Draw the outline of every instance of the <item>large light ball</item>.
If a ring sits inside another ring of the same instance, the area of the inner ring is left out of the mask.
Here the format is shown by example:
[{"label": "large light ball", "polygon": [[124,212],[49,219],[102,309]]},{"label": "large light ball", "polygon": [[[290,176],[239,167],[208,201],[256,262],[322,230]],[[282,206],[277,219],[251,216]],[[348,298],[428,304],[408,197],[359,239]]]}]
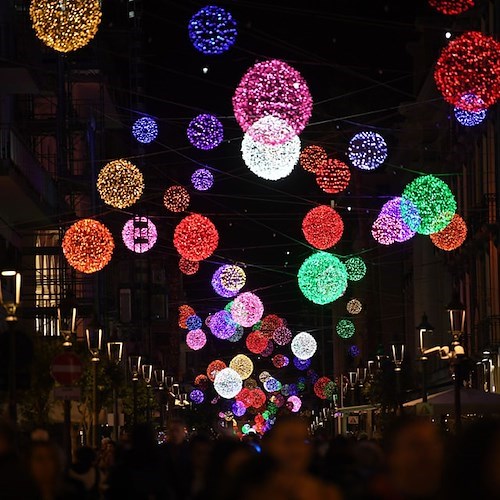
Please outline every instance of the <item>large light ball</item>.
[{"label": "large light ball", "polygon": [[62,250],[69,264],[78,271],[88,274],[99,271],[105,267],[110,261],[112,257],[114,248],[114,241],[111,233],[105,225],[93,219],[83,219],[78,221],[68,228],[64,236],[62,243]]},{"label": "large light ball", "polygon": [[231,368],[224,368],[215,375],[214,384],[214,388],[217,393],[222,397],[226,399],[230,399],[235,397],[243,388],[243,384],[242,380],[240,376],[236,371]]},{"label": "large light ball", "polygon": [[[457,121],[462,125],[468,127],[473,127],[478,125],[483,122],[486,117],[487,113],[487,109],[481,109],[477,111],[469,111],[462,109],[464,105],[460,104],[454,107],[454,114]],[[480,100],[471,94],[466,94],[468,95],[463,96],[460,102],[471,102],[476,103]]]},{"label": "large light ball", "polygon": [[325,252],[319,252],[312,255],[305,260],[301,266],[298,273],[298,281],[300,289],[306,298],[315,303],[322,305],[327,304],[336,300],[343,295],[347,287],[347,272],[345,266],[337,257]]},{"label": "large light ball", "polygon": [[189,123],[187,130],[187,135],[190,143],[195,147],[202,150],[211,150],[218,146],[223,140],[224,135],[222,123],[218,120],[216,116],[208,114],[200,114]]},{"label": "large light ball", "polygon": [[189,207],[190,201],[190,196],[188,191],[182,186],[178,185],[174,185],[166,189],[164,194],[163,201],[165,207],[169,210],[175,213],[179,213],[185,211]]},{"label": "large light ball", "polygon": [[218,338],[222,340],[226,340],[233,336],[236,332],[237,328],[237,324],[233,320],[230,314],[226,310],[221,310],[212,315],[210,322],[209,327],[213,335]]},{"label": "large light ball", "polygon": [[191,261],[182,257],[179,260],[179,269],[183,274],[188,275],[193,275],[197,273],[199,269],[199,262],[197,261]]},{"label": "large light ball", "polygon": [[316,248],[323,250],[330,248],[337,244],[343,234],[344,228],[344,224],[342,219],[338,212],[329,206],[325,205],[321,205],[310,210],[303,219],[302,226],[302,231],[307,242]]},{"label": "large light ball", "polygon": [[126,247],[130,250],[136,253],[144,253],[151,249],[155,244],[157,240],[157,229],[153,222],[148,217],[135,216],[134,218],[127,221],[124,226],[122,232],[122,238]]},{"label": "large light ball", "polygon": [[457,15],[462,13],[468,10],[474,6],[474,0],[429,0],[429,5],[437,10],[443,14],[448,15]]},{"label": "large light ball", "polygon": [[251,292],[244,292],[236,297],[233,302],[231,308],[231,316],[236,323],[245,327],[251,327],[261,319],[263,315],[264,309],[262,302],[258,296]]},{"label": "large light ball", "polygon": [[101,19],[101,8],[99,0],[31,0],[30,9],[30,17],[36,36],[47,46],[59,52],[72,52],[85,46],[96,36]]},{"label": "large light ball", "polygon": [[303,169],[309,172],[313,173],[317,173],[321,165],[328,160],[327,154],[324,148],[320,146],[316,145],[311,145],[304,148],[301,153],[299,158],[299,162]]},{"label": "large light ball", "polygon": [[467,236],[467,226],[461,215],[455,214],[452,220],[445,228],[438,232],[430,235],[430,238],[436,247],[446,251],[452,251],[460,247],[464,242]]},{"label": "large light ball", "polygon": [[[401,208],[402,197],[395,197],[385,203],[380,212],[380,218],[384,217],[385,231],[388,237],[396,242],[403,242],[409,240],[415,235],[415,231],[402,219]],[[405,207],[405,217],[409,220],[412,227],[417,227],[421,224],[421,219],[419,215],[418,210],[412,203],[407,203]],[[394,220],[386,220],[385,217],[388,217]]]},{"label": "large light ball", "polygon": [[188,332],[186,339],[186,343],[191,349],[196,351],[201,349],[205,346],[207,341],[206,334],[200,329],[196,329]]},{"label": "large light ball", "polygon": [[230,362],[229,367],[238,373],[242,380],[248,379],[251,375],[253,371],[254,367],[252,360],[247,356],[243,354],[237,354]]},{"label": "large light ball", "polygon": [[345,190],[349,185],[351,174],[349,167],[341,161],[336,159],[329,159],[325,162],[321,163],[316,172],[316,181],[319,187],[325,192],[329,194],[336,194]]},{"label": "large light ball", "polygon": [[142,117],[135,121],[132,127],[132,134],[139,143],[145,144],[149,144],[157,138],[158,134],[158,126],[156,122],[153,118],[149,117]]},{"label": "large light ball", "polygon": [[144,180],[141,171],[134,165],[128,161],[123,159],[119,159],[110,162],[103,167],[98,175],[97,188],[100,196],[105,203],[113,207],[122,209],[132,206],[141,196],[144,189]]},{"label": "large light ball", "polygon": [[301,360],[307,360],[311,358],[315,353],[317,349],[317,343],[315,339],[312,335],[307,332],[300,332],[292,339],[291,346],[291,350],[295,357]]},{"label": "large light ball", "polygon": [[349,143],[348,152],[349,159],[352,165],[362,170],[374,170],[384,163],[387,157],[387,145],[383,137],[377,133],[369,131],[368,132],[364,131],[353,136]]},{"label": "large light ball", "polygon": [[199,191],[207,191],[213,186],[214,180],[213,174],[209,170],[204,168],[199,169],[195,170],[191,177],[191,182],[194,188]]},{"label": "large light ball", "polygon": [[299,72],[285,62],[278,60],[269,60],[257,63],[246,72],[236,90],[232,100],[235,117],[241,128],[245,131],[258,120],[263,117],[270,115],[283,120],[292,127],[296,134],[300,134],[308,122],[312,112],[312,98],[306,82]]},{"label": "large light ball", "polygon": [[340,338],[347,339],[351,338],[355,334],[356,330],[354,323],[348,319],[342,319],[337,322],[336,329],[337,334]]},{"label": "large light ball", "polygon": [[223,361],[219,360],[215,360],[210,363],[209,364],[207,368],[207,372],[206,372],[209,379],[213,382],[217,374],[218,373],[222,370],[226,368],[227,366]]},{"label": "large light ball", "polygon": [[236,23],[230,12],[218,6],[210,5],[201,9],[192,16],[188,24],[188,32],[191,42],[196,49],[206,55],[219,55],[227,51],[235,42],[237,35],[237,28]]},{"label": "large light ball", "polygon": [[223,284],[221,279],[225,266],[220,266],[214,273],[212,277],[211,284],[215,292],[222,297],[227,298],[231,298],[237,295],[239,291],[231,290],[227,289]]},{"label": "large light ball", "polygon": [[[406,186],[404,190],[401,205],[401,214],[404,221],[409,225],[411,229],[421,234],[431,234],[439,231],[444,228],[450,223],[457,208],[455,197],[446,183],[439,179],[431,175],[425,175],[417,178]],[[417,226],[415,219],[414,213],[416,207],[420,221]]]},{"label": "large light ball", "polygon": [[351,257],[344,262],[347,273],[348,280],[353,281],[360,281],[366,274],[367,269],[364,261],[359,257]]},{"label": "large light ball", "polygon": [[251,352],[255,354],[260,354],[267,348],[268,344],[268,340],[261,332],[257,330],[258,331],[253,331],[249,333],[246,339],[246,343],[247,349]]},{"label": "large light ball", "polygon": [[193,214],[182,219],[176,227],[174,233],[174,246],[182,257],[192,261],[198,261],[203,260],[211,256],[218,246],[219,238],[218,231],[210,219],[199,214]]},{"label": "large light ball", "polygon": [[268,115],[259,119],[248,128],[246,132],[254,141],[262,144],[274,146],[287,143],[297,135],[294,130],[286,121],[276,117]]}]

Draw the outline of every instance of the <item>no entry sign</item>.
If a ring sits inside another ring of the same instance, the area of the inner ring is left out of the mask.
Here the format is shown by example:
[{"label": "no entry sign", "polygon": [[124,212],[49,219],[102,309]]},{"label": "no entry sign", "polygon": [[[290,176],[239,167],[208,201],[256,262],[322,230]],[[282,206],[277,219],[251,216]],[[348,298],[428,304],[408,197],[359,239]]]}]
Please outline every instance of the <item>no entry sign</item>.
[{"label": "no entry sign", "polygon": [[56,356],[53,360],[51,366],[51,374],[55,381],[62,385],[69,386],[76,384],[81,379],[83,367],[79,357],[72,353],[64,353]]}]

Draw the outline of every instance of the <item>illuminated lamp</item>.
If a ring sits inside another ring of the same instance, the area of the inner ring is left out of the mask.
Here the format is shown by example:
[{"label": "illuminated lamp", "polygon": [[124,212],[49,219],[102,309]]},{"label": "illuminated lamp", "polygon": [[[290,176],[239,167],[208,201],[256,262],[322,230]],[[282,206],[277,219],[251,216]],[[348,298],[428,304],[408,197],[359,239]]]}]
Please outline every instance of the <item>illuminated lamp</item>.
[{"label": "illuminated lamp", "polygon": [[[486,117],[487,113],[487,109],[481,109],[477,111],[468,111],[461,108],[464,107],[460,104],[454,107],[454,114],[457,121],[462,125],[468,127],[473,127],[478,125],[483,122]],[[461,101],[469,102],[471,101],[476,102],[480,100],[471,94],[467,94],[463,96]]]},{"label": "illuminated lamp", "polygon": [[65,53],[77,50],[87,45],[96,36],[101,19],[101,5],[99,0],[31,0],[29,11],[31,22],[36,35],[45,45],[59,52]]},{"label": "illuminated lamp", "polygon": [[192,214],[181,220],[175,229],[174,234],[174,245],[181,256],[192,261],[199,261],[207,258],[211,256],[218,246],[219,238],[218,231],[210,219],[199,214]]},{"label": "illuminated lamp", "polygon": [[352,299],[351,299],[347,302],[346,307],[347,312],[353,315],[357,315],[358,314],[362,311],[362,304],[358,299],[354,298]]},{"label": "illuminated lamp", "polygon": [[225,266],[220,266],[214,273],[212,277],[211,283],[212,287],[217,294],[225,298],[231,298],[237,295],[238,291],[229,290],[224,287],[222,283],[222,276]]},{"label": "illuminated lamp", "polygon": [[242,326],[240,325],[236,325],[236,330],[234,334],[230,337],[227,340],[230,342],[235,343],[241,340],[244,334],[244,330]]},{"label": "illuminated lamp", "polygon": [[288,366],[289,362],[289,358],[286,356],[282,354],[277,354],[272,358],[272,362],[275,367],[279,369]]},{"label": "illuminated lamp", "polygon": [[186,343],[190,349],[197,351],[201,349],[205,346],[207,341],[206,334],[200,329],[195,329],[189,331],[186,337]]},{"label": "illuminated lamp", "polygon": [[362,170],[374,170],[384,163],[388,155],[387,145],[383,137],[377,133],[369,131],[365,131],[355,134],[349,143],[348,152],[349,160],[353,166]]},{"label": "illuminated lamp", "polygon": [[190,392],[189,397],[192,402],[196,404],[202,404],[204,401],[204,394],[201,390],[197,389],[195,389]]},{"label": "illuminated lamp", "polygon": [[263,352],[267,348],[268,344],[268,339],[262,335],[260,331],[253,331],[248,334],[246,341],[246,345],[249,351],[255,354],[259,354]]},{"label": "illuminated lamp", "polygon": [[303,371],[306,370],[310,367],[311,363],[311,359],[300,359],[294,356],[293,363],[296,369]]},{"label": "illuminated lamp", "polygon": [[232,404],[231,409],[235,417],[242,417],[246,412],[246,408],[245,404],[241,401],[236,401]]},{"label": "illuminated lamp", "polygon": [[338,212],[329,206],[325,205],[321,205],[312,209],[307,213],[302,222],[302,231],[307,242],[316,248],[322,250],[330,248],[337,244],[343,234],[344,228],[344,224],[342,219]]},{"label": "illuminated lamp", "polygon": [[317,173],[321,165],[328,160],[327,154],[324,148],[320,146],[316,145],[312,145],[304,148],[300,154],[299,158],[299,162],[303,169],[309,172],[313,173]]},{"label": "illuminated lamp", "polygon": [[198,374],[200,375],[197,375],[194,381],[195,386],[206,390],[209,386],[209,380],[207,376],[203,374]]},{"label": "illuminated lamp", "polygon": [[194,310],[191,306],[185,304],[178,307],[178,324],[180,328],[187,329],[187,325],[186,323],[188,318],[191,316],[195,315],[195,311]]},{"label": "illuminated lamp", "polygon": [[347,273],[347,279],[351,281],[360,281],[366,274],[366,270],[367,270],[365,262],[359,257],[351,257],[344,262]]},{"label": "illuminated lamp", "polygon": [[190,201],[190,196],[187,190],[182,186],[178,185],[174,185],[166,189],[164,194],[163,201],[165,207],[170,211],[175,213],[179,213],[185,211],[189,207]]},{"label": "illuminated lamp", "polygon": [[114,249],[114,241],[111,233],[105,225],[93,219],[81,219],[69,227],[64,236],[62,243],[62,249],[65,257],[70,265],[78,271],[86,274],[90,274],[101,270],[109,263],[112,257]]},{"label": "illuminated lamp", "polygon": [[142,117],[135,121],[132,127],[132,134],[138,142],[145,144],[149,144],[157,138],[158,134],[158,126],[156,122],[153,118],[149,117]]},{"label": "illuminated lamp", "polygon": [[[480,32],[474,31],[469,31],[454,39],[443,49],[435,67],[434,77],[438,88],[447,102],[464,110],[476,112],[488,108],[496,102],[500,93],[500,61],[498,56],[500,45],[495,39]],[[476,98],[464,101],[463,96],[468,94]]]},{"label": "illuminated lamp", "polygon": [[130,250],[136,253],[144,253],[151,249],[155,244],[157,240],[157,230],[155,225],[149,218],[145,217],[135,216],[134,218],[127,221],[124,226],[122,232],[122,238],[126,247]]},{"label": "illuminated lamp", "polygon": [[310,359],[315,353],[317,349],[317,343],[315,339],[312,335],[307,332],[300,332],[292,339],[291,346],[292,353],[299,359],[304,360]]},{"label": "illuminated lamp", "polygon": [[200,317],[196,315],[192,315],[188,317],[186,321],[186,325],[189,330],[194,330],[199,329],[201,328],[203,323]]},{"label": "illuminated lamp", "polygon": [[277,392],[281,389],[282,384],[276,379],[273,377],[268,377],[263,384],[265,391],[270,393]]},{"label": "illuminated lamp", "polygon": [[257,388],[251,391],[251,406],[254,408],[259,408],[263,406],[266,402],[266,395],[261,389]]},{"label": "illuminated lamp", "polygon": [[292,339],[292,334],[291,330],[286,327],[279,327],[274,331],[273,335],[273,339],[276,344],[282,346],[289,344]]},{"label": "illuminated lamp", "polygon": [[230,314],[226,310],[221,310],[212,315],[209,327],[213,335],[218,338],[222,340],[226,340],[233,336],[236,332],[237,325],[232,319]]},{"label": "illuminated lamp", "polygon": [[353,337],[356,331],[354,323],[348,319],[342,319],[337,322],[336,328],[336,332],[339,337],[343,339],[348,339]]},{"label": "illuminated lamp", "polygon": [[350,356],[354,358],[360,355],[361,353],[361,352],[360,348],[356,345],[351,345],[348,350]]},{"label": "illuminated lamp", "polygon": [[[379,243],[387,246],[392,244],[396,242],[394,235],[398,232],[398,228],[400,227],[400,220],[388,215],[380,215],[374,222],[372,226],[371,233],[374,239]],[[415,234],[414,230],[412,234]]]},{"label": "illuminated lamp", "polygon": [[244,292],[235,298],[231,307],[231,316],[236,323],[245,327],[251,327],[261,319],[264,311],[264,307],[259,297],[251,292]]},{"label": "illuminated lamp", "polygon": [[219,360],[214,360],[208,365],[207,370],[207,375],[209,379],[209,380],[213,382],[217,373],[226,368],[227,366],[223,361]]},{"label": "illuminated lamp", "polygon": [[116,208],[123,209],[131,206],[141,197],[144,187],[144,180],[141,171],[134,165],[128,161],[123,159],[108,162],[101,170],[98,176],[97,183],[97,189],[101,198],[106,204]]},{"label": "illuminated lamp", "polygon": [[319,187],[325,192],[331,194],[336,194],[345,190],[349,185],[351,174],[349,167],[344,163],[336,159],[329,159],[320,165],[316,173],[316,181]]},{"label": "illuminated lamp", "polygon": [[249,434],[250,430],[251,432],[252,427],[247,423],[242,426],[241,430],[244,435]]},{"label": "illuminated lamp", "polygon": [[221,285],[227,290],[237,292],[243,288],[246,282],[246,274],[244,270],[239,266],[235,265],[224,265],[221,270],[220,281]]},{"label": "illuminated lamp", "polygon": [[[402,219],[401,208],[402,197],[395,197],[384,204],[380,212],[380,217],[385,216],[380,224],[380,231],[395,242],[403,242],[409,240],[415,235],[415,231]],[[406,204],[406,213],[405,217],[409,220],[412,227],[419,227],[421,220],[417,207],[408,201]],[[381,227],[385,222],[385,230]]]},{"label": "illuminated lamp", "polygon": [[230,362],[229,367],[231,368],[239,374],[242,380],[248,379],[251,375],[253,371],[254,367],[252,360],[247,356],[243,354],[237,354]]},{"label": "illuminated lamp", "polygon": [[194,188],[199,191],[207,191],[213,186],[214,180],[213,174],[209,170],[204,168],[200,168],[193,173],[191,177],[191,182]]},{"label": "illuminated lamp", "polygon": [[474,0],[429,0],[429,5],[437,10],[441,13],[447,15],[457,15],[462,13],[468,10],[474,6]]},{"label": "illuminated lamp", "polygon": [[445,228],[438,232],[430,235],[430,238],[434,245],[442,250],[448,251],[452,251],[460,247],[464,242],[467,236],[467,226],[461,215],[455,214],[449,224]]},{"label": "illuminated lamp", "polygon": [[182,273],[186,275],[193,275],[197,273],[199,269],[199,262],[195,261],[191,261],[182,257],[181,257],[179,261],[179,268]]},{"label": "illuminated lamp", "polygon": [[266,348],[259,354],[263,357],[270,357],[274,350],[274,344],[272,340],[268,338],[268,342]]},{"label": "illuminated lamp", "polygon": [[288,396],[287,403],[290,403],[291,407],[290,406],[290,411],[294,413],[298,413],[301,409],[302,403],[301,399],[297,396],[293,395],[289,397]]},{"label": "illuminated lamp", "polygon": [[347,287],[347,272],[344,264],[335,256],[325,252],[319,252],[312,255],[305,260],[298,271],[298,283],[301,290],[305,297],[314,303],[322,305],[327,304],[336,300],[343,295]]},{"label": "illuminated lamp", "polygon": [[243,386],[242,380],[237,372],[230,368],[225,368],[217,372],[215,376],[214,383],[214,389],[222,398],[229,399],[233,398],[242,390]]},{"label": "illuminated lamp", "polygon": [[222,123],[218,120],[216,116],[209,114],[200,114],[189,123],[187,130],[187,135],[190,143],[195,147],[202,150],[210,150],[216,148],[223,140],[224,136]]},{"label": "illuminated lamp", "polygon": [[272,338],[275,330],[283,325],[283,320],[274,314],[269,314],[264,317],[261,322],[260,328],[259,328],[263,335],[268,338]]}]

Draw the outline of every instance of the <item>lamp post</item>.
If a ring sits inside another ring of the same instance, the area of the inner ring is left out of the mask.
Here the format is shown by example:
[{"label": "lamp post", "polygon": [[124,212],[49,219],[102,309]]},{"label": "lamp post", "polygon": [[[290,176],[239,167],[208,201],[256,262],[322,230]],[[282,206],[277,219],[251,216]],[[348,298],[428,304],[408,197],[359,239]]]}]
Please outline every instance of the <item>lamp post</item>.
[{"label": "lamp post", "polygon": [[[17,423],[17,404],[16,369],[16,341],[14,329],[14,325],[17,321],[17,310],[20,304],[21,282],[21,274],[14,270],[3,270],[0,274],[0,304],[4,307],[6,314],[6,320],[9,326],[9,355],[8,378],[8,400],[9,416],[13,423]],[[8,293],[4,296],[4,290]]]},{"label": "lamp post", "polygon": [[165,415],[164,408],[164,402],[165,374],[165,370],[158,368],[154,370],[154,376],[156,384],[158,388],[159,394],[158,396],[159,400],[160,416],[159,414],[160,422],[160,428],[163,428],[165,419],[164,416]]},{"label": "lamp post", "polygon": [[429,322],[426,314],[424,313],[421,320],[420,324],[416,327],[419,332],[419,340],[420,358],[422,374],[422,401],[427,403],[427,363],[428,357],[424,354],[425,350],[425,338],[427,334],[432,334],[434,329],[432,325]]},{"label": "lamp post", "polygon": [[151,394],[151,383],[153,375],[153,366],[150,364],[143,364],[142,367],[142,372],[143,378],[146,383],[146,399],[147,397],[146,416],[148,425],[151,421],[151,406],[150,402]]},{"label": "lamp post", "polygon": [[405,349],[405,345],[401,343],[392,343],[391,346],[392,360],[394,364],[394,369],[396,376],[396,389],[397,407],[397,411],[400,415],[402,409],[401,392],[401,378],[402,364],[404,360]]},{"label": "lamp post", "polygon": [[91,446],[95,448],[97,447],[98,423],[98,419],[99,415],[97,401],[97,367],[100,360],[100,353],[102,346],[103,329],[96,326],[86,329],[87,346],[92,356],[91,359],[93,370],[92,416]]},{"label": "lamp post", "polygon": [[137,385],[139,380],[139,376],[141,368],[141,356],[133,355],[129,357],[129,369],[132,377],[133,399],[133,417],[132,421],[134,427],[137,423]]},{"label": "lamp post", "polygon": [[[113,341],[107,343],[108,360],[117,367],[120,365],[122,359],[123,349],[123,342]],[[117,385],[116,382],[113,385],[113,435],[115,442],[118,442],[119,436],[119,431],[120,423],[119,418],[118,395]]]}]

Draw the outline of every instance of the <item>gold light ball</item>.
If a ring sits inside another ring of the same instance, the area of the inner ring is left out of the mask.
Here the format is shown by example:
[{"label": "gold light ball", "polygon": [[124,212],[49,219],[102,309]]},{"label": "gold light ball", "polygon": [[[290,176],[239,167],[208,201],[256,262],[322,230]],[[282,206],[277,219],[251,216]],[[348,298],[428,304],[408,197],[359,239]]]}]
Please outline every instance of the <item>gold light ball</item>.
[{"label": "gold light ball", "polygon": [[121,209],[129,207],[135,203],[141,196],[144,188],[144,180],[141,171],[134,165],[125,159],[120,159],[107,163],[100,172],[97,181],[97,189],[103,201],[108,205]]},{"label": "gold light ball", "polygon": [[231,368],[239,374],[242,380],[248,379],[251,375],[253,371],[254,367],[252,360],[247,356],[243,354],[237,354],[230,362],[229,367]]},{"label": "gold light ball", "polygon": [[101,9],[99,0],[32,0],[30,6],[30,16],[36,36],[47,46],[59,52],[72,52],[85,46],[96,36],[101,19]]}]

